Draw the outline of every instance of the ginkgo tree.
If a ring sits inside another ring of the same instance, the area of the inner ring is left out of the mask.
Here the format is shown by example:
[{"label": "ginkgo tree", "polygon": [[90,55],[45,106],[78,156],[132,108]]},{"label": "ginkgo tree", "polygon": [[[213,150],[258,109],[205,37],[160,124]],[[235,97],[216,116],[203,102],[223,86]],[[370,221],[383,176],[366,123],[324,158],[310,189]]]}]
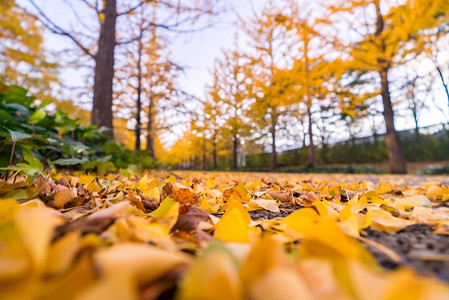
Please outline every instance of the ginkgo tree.
[{"label": "ginkgo tree", "polygon": [[210,92],[211,99],[217,106],[221,106],[224,121],[222,133],[231,140],[232,146],[232,156],[231,169],[237,169],[238,161],[238,153],[243,137],[248,136],[250,127],[245,117],[249,108],[252,80],[251,69],[249,68],[250,58],[236,50],[228,51],[223,51],[223,58],[216,61],[213,73],[213,83]]},{"label": "ginkgo tree", "polygon": [[182,68],[172,60],[166,36],[155,27],[149,25],[154,21],[154,10],[142,7],[129,17],[129,31],[133,33],[133,43],[121,48],[118,53],[127,59],[120,60],[116,76],[117,85],[116,89],[117,101],[113,102],[117,112],[126,109],[131,110],[130,114],[134,117],[135,149],[139,151],[142,147],[142,137],[146,137],[146,149],[151,157],[155,158],[155,152],[154,148],[155,140],[165,126],[163,113],[181,104],[178,95],[180,91],[177,84],[177,78]]},{"label": "ginkgo tree", "polygon": [[329,7],[332,13],[330,19],[334,20],[336,28],[347,20],[347,24],[340,27],[346,31],[351,30],[356,33],[352,35],[345,34],[346,40],[341,37],[340,42],[348,46],[352,64],[347,65],[350,70],[357,69],[377,73],[378,77],[376,81],[379,86],[379,94],[382,100],[383,109],[386,131],[386,140],[389,158],[390,172],[395,173],[406,173],[406,165],[400,139],[394,123],[394,113],[389,74],[392,69],[408,60],[411,52],[419,52],[424,50],[416,42],[423,30],[436,27],[447,21],[449,9],[449,1],[445,0],[432,1],[420,0],[409,0],[399,4],[386,1],[376,0],[364,1],[355,0],[351,1],[340,1]]},{"label": "ginkgo tree", "polygon": [[219,97],[220,90],[218,86],[218,79],[215,79],[213,85],[209,89],[206,99],[203,103],[203,121],[208,132],[208,139],[211,145],[212,151],[212,165],[215,170],[218,166],[218,152],[220,147],[219,143],[223,141],[223,137],[224,133],[223,126],[225,122],[223,118],[224,107],[222,105],[223,103],[220,96]]},{"label": "ginkgo tree", "polygon": [[280,116],[287,112],[287,103],[285,97],[283,97],[284,87],[282,83],[275,80],[288,64],[290,58],[291,48],[291,40],[289,37],[289,31],[284,24],[288,19],[282,14],[284,6],[279,5],[274,1],[269,1],[260,14],[254,13],[253,17],[244,23],[244,29],[247,34],[249,40],[248,44],[250,48],[252,83],[250,87],[253,103],[251,108],[250,115],[259,135],[265,130],[269,131],[271,149],[270,166],[270,170],[275,170],[277,167],[277,134],[279,127]]},{"label": "ginkgo tree", "polygon": [[28,89],[37,96],[49,97],[51,90],[50,83],[58,81],[56,64],[49,61],[44,50],[43,28],[41,28],[36,20],[17,8],[14,0],[6,0],[0,2],[0,81],[10,84],[20,85]]}]

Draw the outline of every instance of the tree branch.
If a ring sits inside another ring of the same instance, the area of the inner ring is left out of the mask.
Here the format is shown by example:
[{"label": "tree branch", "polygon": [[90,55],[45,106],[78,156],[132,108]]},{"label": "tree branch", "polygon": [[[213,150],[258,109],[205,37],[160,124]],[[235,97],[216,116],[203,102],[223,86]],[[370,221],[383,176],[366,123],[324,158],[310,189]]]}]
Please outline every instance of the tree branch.
[{"label": "tree branch", "polygon": [[71,40],[87,55],[94,59],[95,59],[95,55],[91,53],[89,49],[86,47],[70,33],[66,31],[62,28],[53,22],[39,7],[33,0],[28,0],[29,3],[35,8],[39,15],[35,15],[24,8],[18,5],[16,6],[24,12],[30,16],[41,22],[43,26],[53,33],[56,34],[68,37]]},{"label": "tree branch", "polygon": [[146,3],[153,2],[155,1],[153,0],[142,0],[144,1],[140,1],[139,3],[132,7],[127,10],[117,14],[117,18],[118,17],[129,14],[130,13],[136,10],[144,4]]}]

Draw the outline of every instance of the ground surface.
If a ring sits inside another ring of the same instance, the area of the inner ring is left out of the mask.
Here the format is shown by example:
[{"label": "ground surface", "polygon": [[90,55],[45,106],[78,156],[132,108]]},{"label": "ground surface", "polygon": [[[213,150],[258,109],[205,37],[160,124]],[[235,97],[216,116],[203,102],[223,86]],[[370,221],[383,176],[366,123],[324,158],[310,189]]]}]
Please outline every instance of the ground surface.
[{"label": "ground surface", "polygon": [[52,174],[25,182],[20,177],[0,185],[0,299],[171,299],[449,299],[449,177],[370,175],[334,175],[250,173],[158,172],[150,174],[135,174],[129,177],[114,173],[100,178],[83,174]]}]

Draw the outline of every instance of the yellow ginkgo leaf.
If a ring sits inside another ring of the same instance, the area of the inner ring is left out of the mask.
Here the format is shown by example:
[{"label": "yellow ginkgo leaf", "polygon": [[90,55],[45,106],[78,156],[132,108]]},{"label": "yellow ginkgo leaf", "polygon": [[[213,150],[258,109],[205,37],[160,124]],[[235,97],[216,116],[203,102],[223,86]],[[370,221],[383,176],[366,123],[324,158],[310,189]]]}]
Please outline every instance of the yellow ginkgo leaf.
[{"label": "yellow ginkgo leaf", "polygon": [[231,196],[228,201],[226,206],[225,206],[222,208],[226,207],[226,212],[230,211],[235,208],[237,209],[244,220],[246,225],[248,225],[250,224],[252,219],[251,218],[247,211],[247,209],[243,206],[241,202],[237,200],[232,196]]},{"label": "yellow ginkgo leaf", "polygon": [[116,300],[127,299],[134,300],[140,299],[138,293],[138,289],[134,280],[132,276],[126,272],[122,271],[118,271],[105,274],[97,283],[77,297],[77,300],[90,300],[107,299]]},{"label": "yellow ginkgo leaf", "polygon": [[377,188],[377,192],[380,196],[380,194],[385,194],[389,193],[393,190],[394,186],[393,185],[382,180],[381,180]]},{"label": "yellow ginkgo leaf", "polygon": [[258,205],[259,207],[272,212],[279,213],[280,211],[278,206],[275,200],[257,199],[255,200],[251,200],[250,202],[252,201]]},{"label": "yellow ginkgo leaf", "polygon": [[402,268],[390,275],[389,278],[388,283],[383,290],[383,299],[405,299],[409,300],[432,299],[449,299],[449,288],[445,285],[435,280],[421,277],[417,275],[410,269]]},{"label": "yellow ginkgo leaf", "polygon": [[300,234],[309,229],[314,223],[319,221],[321,218],[316,211],[312,208],[303,208],[292,213],[287,217],[280,222],[286,224],[288,228],[293,230]]},{"label": "yellow ginkgo leaf", "polygon": [[210,213],[214,212],[213,211],[211,206],[207,200],[205,199],[203,200],[202,200],[199,206],[200,209],[203,209],[209,212]]},{"label": "yellow ginkgo leaf", "polygon": [[413,196],[404,198],[399,198],[395,200],[393,204],[397,208],[401,208],[405,210],[408,210],[413,207],[429,207],[431,204],[430,200],[425,196],[423,195],[417,195]]},{"label": "yellow ginkgo leaf", "polygon": [[100,192],[102,188],[99,185],[96,181],[92,181],[94,182],[91,182],[85,185],[85,188],[90,191],[93,192]]},{"label": "yellow ginkgo leaf", "polygon": [[250,286],[260,278],[276,266],[285,265],[286,259],[283,247],[280,239],[273,235],[266,234],[254,245],[243,264],[240,271],[242,280],[246,288]]},{"label": "yellow ginkgo leaf", "polygon": [[4,244],[0,248],[0,285],[6,282],[12,282],[19,279],[25,277],[30,274],[31,268],[31,262],[28,255],[27,250],[23,244],[19,239],[14,239]]},{"label": "yellow ginkgo leaf", "polygon": [[133,189],[135,190],[142,189],[149,181],[147,175],[145,175],[134,185]]},{"label": "yellow ginkgo leaf", "polygon": [[80,184],[86,184],[84,185],[91,183],[95,180],[95,177],[90,175],[81,175],[78,180],[77,183]]},{"label": "yellow ginkgo leaf", "polygon": [[277,299],[290,300],[303,299],[305,300],[314,299],[307,286],[298,274],[291,268],[283,266],[279,266],[270,270],[256,282],[249,287],[248,299],[265,300]]},{"label": "yellow ginkgo leaf", "polygon": [[355,259],[371,265],[375,264],[373,257],[358,241],[344,233],[338,226],[337,222],[331,219],[323,219],[317,223],[313,223],[308,227],[303,229],[301,233],[304,235],[304,239],[300,244],[298,250],[299,257],[304,258],[317,258],[328,259],[334,261],[338,261],[342,259]]},{"label": "yellow ginkgo leaf", "polygon": [[98,251],[94,256],[94,261],[103,274],[107,274],[121,272],[127,273],[133,276],[134,280],[143,284],[148,283],[161,277],[170,271],[178,267],[187,265],[190,261],[188,257],[181,253],[172,253],[146,244],[130,243],[124,243],[109,248]]},{"label": "yellow ginkgo leaf", "polygon": [[62,237],[51,245],[47,255],[47,259],[46,274],[54,274],[62,272],[67,269],[80,248],[81,244],[81,236],[79,231],[73,231]]},{"label": "yellow ginkgo leaf", "polygon": [[426,197],[430,199],[441,199],[444,197],[445,193],[445,188],[444,190],[441,186],[433,185],[429,187],[426,192]]},{"label": "yellow ginkgo leaf", "polygon": [[[230,242],[245,243],[249,242],[249,233],[248,226],[245,220],[246,215],[241,212],[242,211],[235,207],[225,213],[220,220],[215,226],[214,237],[223,241]],[[245,211],[247,215],[248,213]]]},{"label": "yellow ginkgo leaf", "polygon": [[243,293],[239,276],[237,265],[230,253],[225,250],[223,246],[216,245],[212,245],[204,252],[203,256],[199,257],[187,272],[181,282],[177,296],[177,300],[204,300],[215,299],[220,300],[237,299],[235,300],[243,299]]},{"label": "yellow ginkgo leaf", "polygon": [[47,258],[47,251],[52,240],[55,227],[63,222],[56,214],[54,210],[47,208],[25,208],[18,211],[15,218],[15,222],[20,232],[22,240],[29,251],[32,258],[35,269],[38,273],[42,271],[45,265]]},{"label": "yellow ginkgo leaf", "polygon": [[378,208],[368,208],[368,213],[372,221],[371,226],[372,230],[373,229],[379,230],[387,232],[396,232],[414,223],[412,221],[395,217],[394,217],[388,212]]}]

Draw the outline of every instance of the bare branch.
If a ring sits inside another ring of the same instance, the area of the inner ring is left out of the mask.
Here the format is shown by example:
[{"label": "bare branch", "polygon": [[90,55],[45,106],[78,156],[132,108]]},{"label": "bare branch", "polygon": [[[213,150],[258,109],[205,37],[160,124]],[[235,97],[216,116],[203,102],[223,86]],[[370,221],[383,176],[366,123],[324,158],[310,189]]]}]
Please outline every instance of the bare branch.
[{"label": "bare branch", "polygon": [[136,10],[144,4],[146,3],[153,2],[155,1],[153,0],[142,0],[144,1],[140,1],[139,3],[127,10],[117,14],[117,18],[118,17],[129,14],[130,13]]},{"label": "bare branch", "polygon": [[30,16],[41,22],[43,26],[53,33],[56,34],[68,37],[71,40],[87,55],[94,59],[95,59],[95,55],[91,53],[89,49],[86,47],[77,39],[70,33],[65,30],[53,22],[39,7],[33,0],[28,0],[31,5],[35,8],[39,15],[35,15],[24,8],[18,5],[16,6],[24,12]]},{"label": "bare branch", "polygon": [[86,0],[79,0],[88,6],[90,8],[95,10],[97,14],[100,14],[101,12],[99,9],[98,1],[95,1],[95,5],[93,5]]}]

